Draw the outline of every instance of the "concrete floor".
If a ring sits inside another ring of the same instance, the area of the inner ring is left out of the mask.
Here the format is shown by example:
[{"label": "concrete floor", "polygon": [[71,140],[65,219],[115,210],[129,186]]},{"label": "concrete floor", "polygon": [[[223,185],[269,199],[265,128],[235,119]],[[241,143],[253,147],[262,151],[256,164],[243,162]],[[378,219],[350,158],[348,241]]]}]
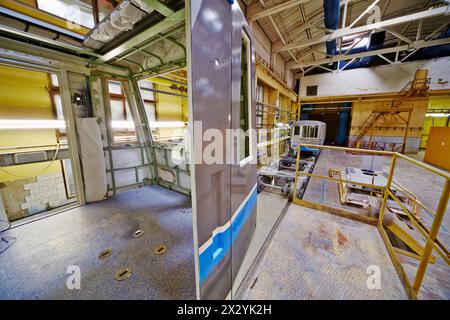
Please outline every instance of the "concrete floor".
[{"label": "concrete floor", "polygon": [[[415,194],[421,202],[432,210],[436,210],[444,183],[444,179],[436,175],[431,175],[426,171],[416,166],[412,166],[407,162],[403,160],[399,160],[396,166],[397,170],[394,175],[394,179],[406,188]],[[450,299],[450,268],[435,251],[433,254],[436,258],[436,264],[429,264],[419,295],[419,299]],[[448,248],[450,248],[450,205],[449,205],[444,216],[438,236],[438,239]],[[400,255],[400,259],[411,283],[413,282],[416,274],[419,261],[402,255]],[[424,225],[430,228],[434,217],[423,209],[420,216]],[[418,230],[413,230],[407,227],[408,232],[424,246],[425,240]]]},{"label": "concrete floor", "polygon": [[[347,206],[340,203],[338,187],[337,182],[315,178],[311,178],[304,194],[303,199],[309,201],[322,204],[336,208],[343,209],[359,215],[369,215],[368,210],[356,207]],[[328,171],[330,168],[343,170],[347,167],[367,168],[372,162],[372,157],[348,154],[344,152],[332,150],[322,150],[312,173],[319,175],[328,176]],[[388,158],[381,157],[382,166],[389,168],[390,162]]]},{"label": "concrete floor", "polygon": [[[0,299],[195,299],[191,204],[189,197],[152,185],[118,194],[115,198],[66,211],[7,231],[3,236],[13,240],[12,246],[0,255]],[[251,286],[244,293],[243,298],[256,299],[406,299],[406,295],[377,229],[372,226],[291,204],[258,268],[250,280]],[[265,191],[258,195],[258,216],[256,231],[233,288],[234,293],[252,265],[285,205],[287,200],[276,193]],[[398,161],[395,179],[405,187],[417,194],[424,204],[435,210],[443,180],[429,175],[403,161]],[[423,299],[450,299],[450,280],[448,268],[436,254],[437,263],[429,266],[419,297]],[[328,167],[365,166],[361,157],[326,151],[321,154],[314,173],[327,175]],[[308,200],[339,206],[336,183],[311,180],[305,195]],[[370,264],[380,266],[382,275],[381,290],[370,290],[366,288],[367,268]],[[81,290],[68,290],[66,268],[75,264],[81,268]],[[399,255],[404,267],[412,282],[419,261]],[[449,242],[450,214],[446,213],[439,237],[448,247]],[[133,276],[121,283],[114,280],[115,273],[122,267],[131,267]],[[152,250],[162,243],[169,248],[163,256],[155,256]],[[113,254],[105,260],[97,259],[99,252],[109,248],[113,249]],[[141,238],[134,239],[131,234],[139,228],[146,232]],[[388,160],[381,162],[381,169],[386,172],[390,165]],[[423,213],[424,224],[431,224],[430,215]],[[346,207],[358,214],[367,214],[367,211]],[[410,230],[411,234],[417,234],[416,230]]]},{"label": "concrete floor", "polygon": [[[406,293],[390,259],[388,253],[376,227],[336,216],[291,204],[266,254],[256,272],[252,283],[242,298],[249,299],[407,299]],[[368,289],[366,284],[369,276],[367,269],[371,265],[379,266],[381,273],[381,289]]]},{"label": "concrete floor", "polygon": [[[322,258],[308,255],[311,245],[305,240],[301,234],[310,234],[321,225],[328,225],[331,219],[338,219],[340,224],[358,224],[348,233],[350,237],[356,237],[352,243],[357,243],[356,241],[372,243],[376,237],[377,247],[372,249],[379,251],[376,255],[386,256],[385,247],[378,245],[380,238],[377,230],[357,222],[348,222],[321,212],[317,212],[325,216],[306,219],[303,217],[314,210],[293,206],[280,226],[279,234],[274,242],[270,251],[265,258],[261,271],[264,280],[262,284],[258,286],[259,278],[255,286],[258,290],[248,292],[250,298],[263,298],[266,293],[275,291],[281,288],[279,297],[316,298],[340,298],[339,291],[334,295],[327,296],[327,288],[319,286],[324,292],[318,289],[312,293],[307,288],[301,292],[288,283],[293,283],[303,286],[301,278],[305,277],[306,284],[319,283],[328,281],[330,277],[325,276],[323,280],[316,278],[312,280],[308,272],[315,273],[323,262]],[[415,194],[421,202],[432,210],[436,209],[444,182],[443,179],[405,161],[400,159],[397,163],[393,179]],[[448,265],[435,253],[436,261],[434,265],[430,264],[419,295],[419,299],[450,299],[450,281]],[[368,210],[341,205],[339,200],[337,183],[330,181],[324,181],[317,179],[311,179],[309,183],[303,199],[347,210],[359,215],[368,215]],[[321,154],[313,172],[322,175],[328,175],[328,168],[363,167],[368,167],[372,161],[369,157],[364,158],[359,155],[353,155],[338,151],[324,150]],[[286,270],[286,266],[275,264],[287,257],[298,257],[292,261],[292,268],[297,268],[297,265],[308,265],[309,271],[301,271],[301,276],[294,273],[293,278],[289,277],[285,280],[276,280],[276,274],[288,274],[292,270]],[[448,207],[438,237],[446,246],[450,248],[450,207]],[[417,270],[418,260],[398,255],[411,282],[413,282]],[[424,238],[420,235],[418,230],[413,230],[404,222],[395,217],[397,223],[406,231],[422,244],[426,244]],[[378,157],[378,167],[373,169],[388,172],[390,164],[390,159],[385,157]],[[423,223],[429,227],[432,222],[432,216],[424,210],[421,215]],[[333,269],[340,269],[340,259],[327,261]],[[352,290],[348,294],[342,293],[342,297],[363,298],[357,295],[352,296]],[[423,153],[412,156],[418,160],[423,160]],[[394,298],[393,294],[386,294],[381,298]],[[291,238],[296,240],[294,244],[290,249]],[[394,277],[390,279],[397,285],[398,280]],[[298,231],[292,229],[292,224]],[[284,246],[289,243],[288,249]],[[367,229],[367,234],[362,231]],[[305,243],[304,250],[301,246]],[[350,283],[349,289],[353,289]],[[388,265],[391,266],[390,259]]]},{"label": "concrete floor", "polygon": [[[148,186],[121,193],[114,198],[80,207],[18,227],[6,232],[3,236],[16,238],[16,242],[0,256],[0,299],[195,299],[195,275],[194,271],[191,206],[190,198],[157,186]],[[81,290],[68,290],[66,284],[67,278],[66,269],[73,264],[79,266],[81,271]],[[122,267],[129,267],[133,270],[131,277],[118,283],[114,278],[116,272]],[[153,250],[160,245],[167,245],[167,252],[161,256],[154,255]],[[112,255],[104,260],[98,260],[98,254],[105,249],[112,249]],[[145,230],[144,235],[139,238],[133,238],[132,233],[139,229]]]},{"label": "concrete floor", "polygon": [[238,289],[259,253],[287,203],[287,198],[280,196],[280,191],[274,192],[269,190],[265,190],[258,194],[257,201],[257,217],[256,230],[249,246],[249,248],[240,268],[233,285],[233,297],[234,297]]},{"label": "concrete floor", "polygon": [[[418,197],[419,201],[432,210],[436,210],[444,183],[444,179],[406,161],[398,158],[393,179]],[[311,178],[303,198],[305,200],[325,204],[332,207],[344,209],[353,213],[363,215],[368,215],[368,210],[340,204],[337,182],[331,181],[326,181],[315,178]],[[315,174],[324,175],[328,176],[328,168],[344,169],[346,167],[353,167],[366,168],[370,165],[372,156],[368,156],[354,155],[339,151],[331,150],[323,150],[320,155],[313,172]],[[440,237],[450,246],[450,205],[447,210],[442,224]],[[389,157],[376,157],[375,163],[380,164],[373,169],[388,173],[391,161]],[[423,221],[430,228],[432,221],[432,216],[424,211],[422,215]],[[420,160],[424,157],[421,153],[412,157]]]}]

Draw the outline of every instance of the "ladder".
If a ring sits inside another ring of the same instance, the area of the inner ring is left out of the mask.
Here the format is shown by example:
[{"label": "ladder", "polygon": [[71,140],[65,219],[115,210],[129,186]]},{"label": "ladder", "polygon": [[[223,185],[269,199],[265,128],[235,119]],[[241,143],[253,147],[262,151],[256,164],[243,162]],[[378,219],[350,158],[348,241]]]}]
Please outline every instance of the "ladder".
[{"label": "ladder", "polygon": [[[349,146],[353,148],[357,146],[358,142],[371,130],[376,122],[381,118],[387,119],[386,116],[390,115],[392,120],[396,115],[398,118],[401,113],[410,113],[413,109],[403,108],[398,108],[393,107],[386,109],[377,109],[373,110],[369,117],[365,121],[357,130],[352,140],[350,141]],[[410,120],[404,120],[404,121],[407,126]]]},{"label": "ladder", "polygon": [[404,101],[412,97],[422,96],[426,96],[428,94],[429,84],[430,78],[419,78],[416,72],[416,77],[413,81],[409,81],[392,101],[389,109],[383,109],[373,110],[370,115],[357,130],[353,138],[349,142],[349,147],[353,148],[357,146],[359,141],[369,132],[377,121],[378,120],[386,115],[390,114],[392,115],[399,114],[403,112],[411,112],[411,109],[402,109],[398,108]]}]

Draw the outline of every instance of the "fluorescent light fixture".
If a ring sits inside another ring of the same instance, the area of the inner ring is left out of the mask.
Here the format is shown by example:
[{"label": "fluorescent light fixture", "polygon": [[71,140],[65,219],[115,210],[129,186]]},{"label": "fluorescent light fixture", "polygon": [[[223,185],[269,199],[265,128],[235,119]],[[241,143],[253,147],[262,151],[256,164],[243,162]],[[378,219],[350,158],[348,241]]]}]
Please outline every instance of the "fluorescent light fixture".
[{"label": "fluorescent light fixture", "polygon": [[155,122],[150,122],[149,124],[151,128],[183,128],[187,125],[183,122],[179,121],[159,121]]},{"label": "fluorescent light fixture", "polygon": [[0,120],[0,130],[3,129],[11,130],[12,129],[65,129],[65,121],[61,120]]},{"label": "fluorescent light fixture", "polygon": [[446,117],[450,116],[450,113],[426,113],[426,117]]},{"label": "fluorescent light fixture", "polygon": [[285,125],[284,123],[280,122],[276,124],[277,127],[281,127]]},{"label": "fluorescent light fixture", "polygon": [[[155,122],[149,122],[150,128],[181,128],[185,127],[185,123],[184,122],[176,121],[159,121]],[[112,121],[111,125],[113,129],[134,129],[136,124],[132,121]]]},{"label": "fluorescent light fixture", "polygon": [[[65,129],[65,120],[4,120],[0,119],[0,130],[25,129]],[[181,128],[185,127],[185,123],[180,121],[159,121],[155,122],[150,122],[150,128]],[[112,129],[134,129],[136,124],[132,121],[112,121]]]},{"label": "fluorescent light fixture", "polygon": [[132,121],[112,121],[111,123],[111,127],[114,129],[134,129],[135,127],[135,123]]}]

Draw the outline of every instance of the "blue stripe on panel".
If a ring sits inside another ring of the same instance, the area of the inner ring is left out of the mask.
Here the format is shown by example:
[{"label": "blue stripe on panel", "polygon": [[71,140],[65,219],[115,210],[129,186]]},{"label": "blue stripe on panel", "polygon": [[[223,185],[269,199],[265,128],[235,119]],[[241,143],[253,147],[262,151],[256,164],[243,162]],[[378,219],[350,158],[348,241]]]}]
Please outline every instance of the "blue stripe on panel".
[{"label": "blue stripe on panel", "polygon": [[231,223],[231,227],[229,226],[224,230],[212,236],[212,242],[199,256],[200,282],[201,284],[213,270],[228,253],[230,250],[230,243],[234,243],[237,237],[255,208],[257,200],[257,193],[256,188],[253,188],[252,192],[245,203],[237,214],[235,219]]}]

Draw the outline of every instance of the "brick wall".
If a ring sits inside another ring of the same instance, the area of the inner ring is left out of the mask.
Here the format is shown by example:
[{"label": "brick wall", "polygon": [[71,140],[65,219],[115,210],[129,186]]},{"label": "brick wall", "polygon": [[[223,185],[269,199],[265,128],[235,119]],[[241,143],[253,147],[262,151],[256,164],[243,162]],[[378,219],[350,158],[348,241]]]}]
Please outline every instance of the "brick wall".
[{"label": "brick wall", "polygon": [[37,177],[23,179],[12,181],[3,182],[0,187],[3,205],[5,209],[9,221],[17,220],[24,217],[56,208],[64,205],[71,201],[67,198],[63,175],[61,172],[38,175]]}]

